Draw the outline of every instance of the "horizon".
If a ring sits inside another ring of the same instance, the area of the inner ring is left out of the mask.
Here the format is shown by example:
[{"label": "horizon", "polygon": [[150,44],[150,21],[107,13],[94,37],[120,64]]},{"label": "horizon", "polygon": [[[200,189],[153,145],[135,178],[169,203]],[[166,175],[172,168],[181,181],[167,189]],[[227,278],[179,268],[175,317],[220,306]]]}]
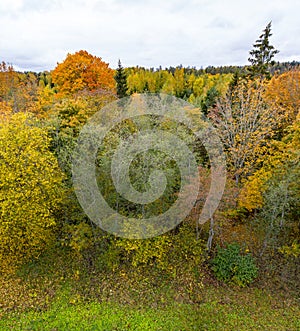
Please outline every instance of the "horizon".
[{"label": "horizon", "polygon": [[272,21],[272,36],[269,42],[280,51],[275,60],[281,62],[300,61],[300,28],[298,16],[300,9],[300,3],[292,0],[280,1],[280,0],[260,2],[255,0],[250,3],[233,0],[225,4],[220,0],[212,2],[205,0],[168,0],[162,3],[157,0],[148,0],[137,2],[130,0],[68,0],[54,1],[46,0],[42,2],[37,0],[2,0],[0,4],[0,17],[2,25],[0,31],[0,60],[13,65],[16,70],[38,72],[51,71],[66,58],[67,54],[83,49],[96,56],[100,57],[113,68],[117,67],[119,57],[124,67],[138,66],[148,68],[178,66],[204,68],[210,66],[242,66],[246,65],[250,49],[268,23]]}]

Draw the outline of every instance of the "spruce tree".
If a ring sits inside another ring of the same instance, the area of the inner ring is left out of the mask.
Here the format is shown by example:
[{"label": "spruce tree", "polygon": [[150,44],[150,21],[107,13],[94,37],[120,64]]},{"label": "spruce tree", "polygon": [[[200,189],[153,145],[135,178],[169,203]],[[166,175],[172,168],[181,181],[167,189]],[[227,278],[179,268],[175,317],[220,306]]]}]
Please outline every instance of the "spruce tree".
[{"label": "spruce tree", "polygon": [[120,98],[122,98],[126,96],[127,94],[127,77],[124,69],[122,66],[120,59],[119,59],[118,63],[118,67],[116,70],[115,80],[117,84],[117,96]]},{"label": "spruce tree", "polygon": [[258,77],[262,79],[266,78],[270,79],[271,76],[269,71],[271,66],[275,63],[272,59],[279,51],[275,49],[273,45],[270,45],[269,39],[272,35],[271,30],[271,26],[272,22],[269,22],[263,32],[256,41],[253,45],[253,49],[249,52],[250,56],[248,60],[251,64],[251,66],[249,69],[250,78],[254,78]]}]

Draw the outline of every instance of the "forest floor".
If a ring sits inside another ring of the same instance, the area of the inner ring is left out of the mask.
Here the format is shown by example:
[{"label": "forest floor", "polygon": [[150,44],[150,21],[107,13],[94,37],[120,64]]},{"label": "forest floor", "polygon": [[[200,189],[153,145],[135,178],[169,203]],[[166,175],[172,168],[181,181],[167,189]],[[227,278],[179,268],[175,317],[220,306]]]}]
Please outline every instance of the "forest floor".
[{"label": "forest floor", "polygon": [[208,271],[203,270],[203,282],[198,284],[189,280],[187,276],[166,277],[150,269],[142,273],[135,270],[120,269],[109,272],[96,272],[77,266],[60,256],[52,264],[46,259],[28,265],[14,276],[0,277],[0,330],[52,330],[83,330],[130,330],[134,331],[161,330],[171,331],[182,330],[239,330],[267,330],[274,331],[285,330],[292,331],[300,330],[300,300],[298,293],[281,284],[275,284],[277,280],[258,280],[248,287],[240,288],[218,283]]}]

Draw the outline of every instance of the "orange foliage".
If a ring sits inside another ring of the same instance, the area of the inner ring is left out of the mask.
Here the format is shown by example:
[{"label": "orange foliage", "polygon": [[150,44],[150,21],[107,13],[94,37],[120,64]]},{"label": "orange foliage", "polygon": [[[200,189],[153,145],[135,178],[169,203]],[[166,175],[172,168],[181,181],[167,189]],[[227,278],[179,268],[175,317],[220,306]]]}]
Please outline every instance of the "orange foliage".
[{"label": "orange foliage", "polygon": [[283,116],[283,122],[288,125],[292,123],[295,119],[300,109],[300,68],[282,74],[279,76],[274,76],[271,80],[266,91],[266,97],[268,101],[274,102],[282,114]]},{"label": "orange foliage", "polygon": [[15,87],[17,79],[17,75],[12,66],[8,65],[4,62],[0,63],[0,102],[3,101],[7,101],[10,93],[12,92],[13,87]]},{"label": "orange foliage", "polygon": [[115,88],[114,70],[110,69],[107,64],[98,57],[92,55],[82,49],[74,54],[68,54],[65,60],[56,67],[52,73],[52,81],[57,87],[59,94],[64,95],[69,95],[84,90],[93,91],[98,89],[111,90]]}]

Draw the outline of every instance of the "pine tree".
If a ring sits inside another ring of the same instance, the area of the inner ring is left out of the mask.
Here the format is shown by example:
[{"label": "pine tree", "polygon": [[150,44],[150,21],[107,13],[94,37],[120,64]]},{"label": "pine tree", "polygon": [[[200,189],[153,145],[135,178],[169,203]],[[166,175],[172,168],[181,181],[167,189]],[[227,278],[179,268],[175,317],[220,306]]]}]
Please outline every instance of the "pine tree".
[{"label": "pine tree", "polygon": [[272,35],[271,30],[271,26],[272,22],[269,22],[263,32],[256,41],[253,45],[253,49],[249,52],[250,56],[248,60],[251,64],[249,71],[251,78],[259,77],[259,78],[263,79],[265,78],[270,79],[271,75],[269,70],[270,66],[274,64],[273,57],[280,52],[273,47],[275,46],[270,45],[269,39]]},{"label": "pine tree", "polygon": [[127,94],[127,77],[123,67],[122,66],[120,59],[119,59],[118,63],[118,67],[116,70],[115,80],[117,84],[117,94],[119,98],[122,98],[126,96]]}]

